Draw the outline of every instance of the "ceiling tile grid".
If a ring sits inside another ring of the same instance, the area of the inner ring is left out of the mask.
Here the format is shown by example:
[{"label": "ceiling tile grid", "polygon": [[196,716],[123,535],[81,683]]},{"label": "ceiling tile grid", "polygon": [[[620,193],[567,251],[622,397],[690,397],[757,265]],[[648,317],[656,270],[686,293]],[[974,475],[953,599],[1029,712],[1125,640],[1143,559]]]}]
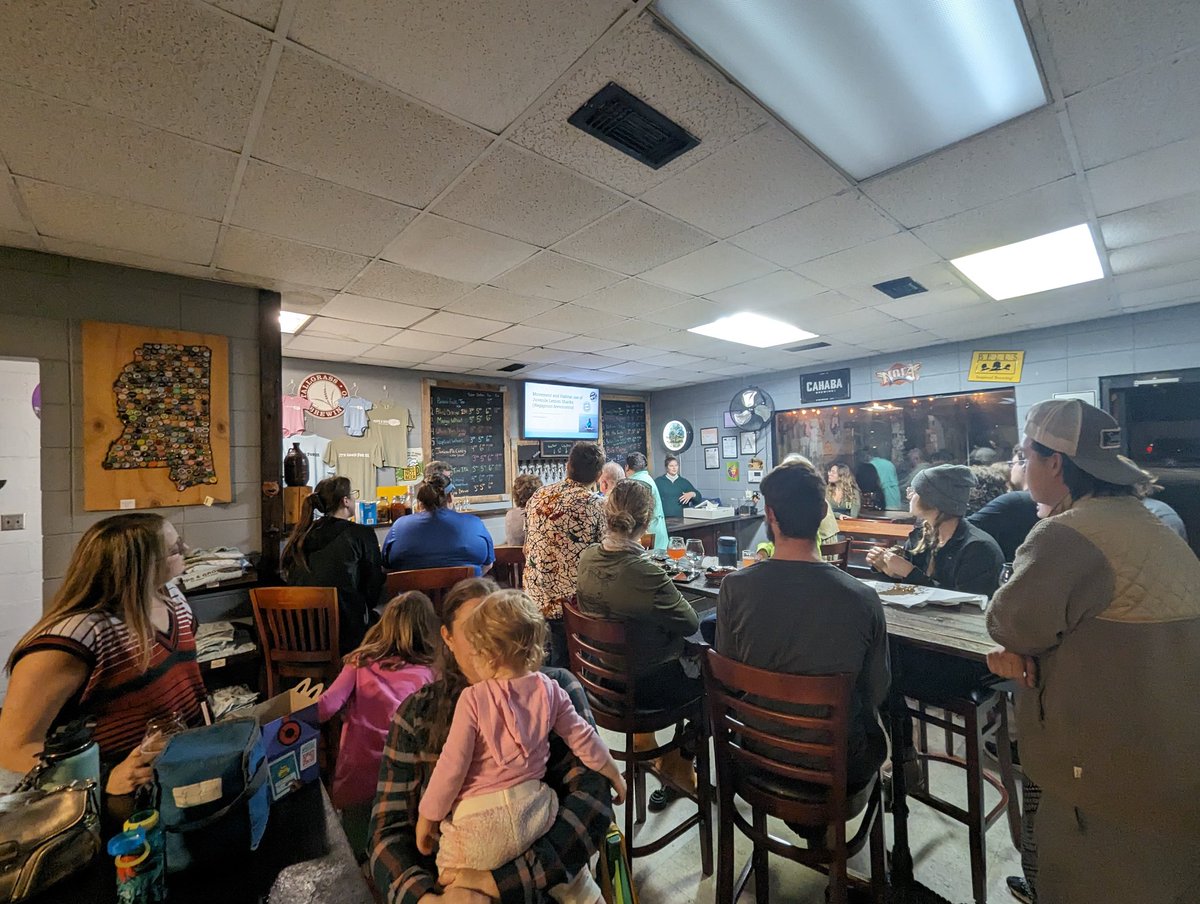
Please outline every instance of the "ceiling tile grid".
[{"label": "ceiling tile grid", "polygon": [[555,251],[619,272],[634,275],[711,244],[713,240],[701,231],[637,202],[631,202],[555,245]]},{"label": "ceiling tile grid", "polygon": [[531,256],[538,250],[535,246],[501,235],[431,214],[426,214],[411,224],[380,254],[384,259],[409,267],[459,281],[482,283],[510,269]]},{"label": "ceiling tile grid", "polygon": [[569,302],[621,279],[620,274],[590,265],[551,251],[540,251],[532,257],[505,273],[491,280],[492,285],[521,294],[546,298],[562,302]]}]

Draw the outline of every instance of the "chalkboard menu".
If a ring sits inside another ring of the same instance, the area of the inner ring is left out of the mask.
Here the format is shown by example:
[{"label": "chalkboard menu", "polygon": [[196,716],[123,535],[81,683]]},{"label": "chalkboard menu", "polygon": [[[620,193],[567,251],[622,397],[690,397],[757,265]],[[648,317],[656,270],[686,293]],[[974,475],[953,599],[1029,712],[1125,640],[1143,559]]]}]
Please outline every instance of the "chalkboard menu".
[{"label": "chalkboard menu", "polygon": [[646,405],[644,400],[601,399],[601,425],[603,446],[607,460],[623,464],[627,455],[633,452],[640,452],[648,456]]},{"label": "chalkboard menu", "polygon": [[431,458],[447,462],[452,467],[452,478],[458,494],[474,497],[498,495],[508,492],[505,409],[505,393],[501,391],[453,386],[430,385],[428,421],[430,432],[429,446]]}]

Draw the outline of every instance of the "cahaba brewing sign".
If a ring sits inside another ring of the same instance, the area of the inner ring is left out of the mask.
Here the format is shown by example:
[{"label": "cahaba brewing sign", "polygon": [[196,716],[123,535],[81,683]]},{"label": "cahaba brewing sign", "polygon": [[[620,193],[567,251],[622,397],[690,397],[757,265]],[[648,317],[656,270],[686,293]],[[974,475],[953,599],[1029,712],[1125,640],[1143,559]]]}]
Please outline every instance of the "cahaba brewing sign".
[{"label": "cahaba brewing sign", "polygon": [[851,396],[851,377],[849,368],[844,368],[801,375],[801,404],[810,404],[843,400],[848,400]]}]

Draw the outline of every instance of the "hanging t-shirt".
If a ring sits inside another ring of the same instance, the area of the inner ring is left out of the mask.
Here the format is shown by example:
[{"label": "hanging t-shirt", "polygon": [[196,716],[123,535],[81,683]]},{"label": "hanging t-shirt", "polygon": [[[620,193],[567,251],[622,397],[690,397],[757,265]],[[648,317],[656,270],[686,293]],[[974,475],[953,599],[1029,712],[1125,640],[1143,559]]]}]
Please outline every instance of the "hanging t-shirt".
[{"label": "hanging t-shirt", "polygon": [[340,403],[344,409],[343,421],[346,432],[351,436],[360,437],[364,435],[368,427],[367,411],[372,409],[373,403],[365,398],[354,396],[349,396],[342,399]]},{"label": "hanging t-shirt", "polygon": [[350,481],[352,489],[359,492],[358,498],[364,501],[375,501],[378,486],[376,469],[383,465],[382,444],[375,437],[364,438],[339,438],[331,441],[325,451],[324,461],[336,471],[337,475],[347,477]]},{"label": "hanging t-shirt", "polygon": [[408,432],[412,426],[409,409],[400,407],[394,407],[386,402],[372,407],[369,419],[370,433],[382,443],[385,464],[389,467],[397,468],[407,466]]},{"label": "hanging t-shirt", "polygon": [[285,456],[291,449],[293,443],[298,443],[302,452],[306,455],[309,463],[309,476],[307,484],[310,488],[315,488],[318,482],[331,474],[332,470],[324,461],[325,452],[330,442],[328,438],[315,434],[303,434],[286,437],[283,443],[283,452]]},{"label": "hanging t-shirt", "polygon": [[304,413],[308,406],[308,401],[300,396],[282,395],[282,432],[284,437],[290,436],[304,432],[305,426]]}]

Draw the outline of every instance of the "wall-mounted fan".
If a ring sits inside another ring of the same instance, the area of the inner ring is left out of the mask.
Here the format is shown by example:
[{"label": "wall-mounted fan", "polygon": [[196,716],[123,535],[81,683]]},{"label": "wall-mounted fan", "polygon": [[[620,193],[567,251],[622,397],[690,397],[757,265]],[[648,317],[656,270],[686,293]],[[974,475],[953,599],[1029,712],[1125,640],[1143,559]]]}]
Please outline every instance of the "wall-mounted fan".
[{"label": "wall-mounted fan", "polygon": [[775,411],[774,403],[770,395],[760,388],[752,386],[737,392],[730,403],[729,410],[731,419],[740,430],[755,431],[762,429],[769,424]]}]

